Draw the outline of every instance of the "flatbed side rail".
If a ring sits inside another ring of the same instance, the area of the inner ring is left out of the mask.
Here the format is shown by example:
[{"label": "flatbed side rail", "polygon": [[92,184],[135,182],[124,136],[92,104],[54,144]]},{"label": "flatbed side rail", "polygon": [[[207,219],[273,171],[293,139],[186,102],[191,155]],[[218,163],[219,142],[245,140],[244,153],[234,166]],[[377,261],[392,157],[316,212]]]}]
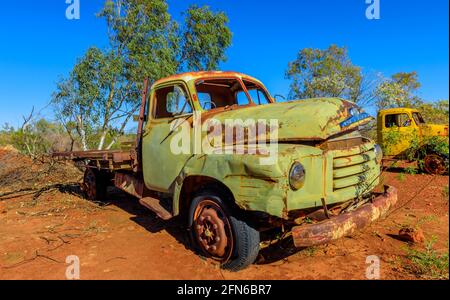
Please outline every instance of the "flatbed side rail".
[{"label": "flatbed side rail", "polygon": [[135,159],[135,156],[132,151],[110,150],[94,150],[92,151],[83,151],[65,152],[53,153],[52,157],[57,160],[71,160],[76,162],[79,161],[89,161],[87,167],[91,166],[99,169],[103,169],[112,171],[121,170],[132,170]]}]

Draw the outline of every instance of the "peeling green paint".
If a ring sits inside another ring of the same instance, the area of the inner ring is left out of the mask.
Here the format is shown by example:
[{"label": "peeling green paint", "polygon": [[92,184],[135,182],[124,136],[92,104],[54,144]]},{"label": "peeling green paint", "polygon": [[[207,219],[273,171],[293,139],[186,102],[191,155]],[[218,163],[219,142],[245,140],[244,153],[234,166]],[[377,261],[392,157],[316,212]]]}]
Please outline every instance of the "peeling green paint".
[{"label": "peeling green paint", "polygon": [[[367,123],[370,119],[362,120],[343,129],[339,125],[349,117],[349,108],[355,105],[350,102],[335,98],[321,98],[247,107],[221,111],[209,117],[222,122],[228,119],[245,119],[264,120],[278,119],[279,124],[278,135],[278,159],[274,165],[266,166],[260,164],[261,154],[246,154],[242,155],[230,154],[175,155],[170,152],[170,120],[150,120],[145,129],[143,141],[143,158],[144,180],[147,187],[157,191],[173,193],[173,205],[174,215],[178,214],[182,188],[186,179],[192,176],[200,176],[214,179],[224,184],[233,194],[236,204],[246,210],[265,212],[276,217],[287,218],[290,211],[322,206],[321,199],[325,199],[327,204],[338,203],[352,199],[372,190],[377,184],[380,167],[375,161],[373,152],[374,142],[367,140],[361,145],[346,148],[342,150],[322,150],[318,145],[339,134],[351,138],[355,136],[354,132],[360,124]],[[196,93],[194,82],[202,76],[211,76],[218,77],[222,73],[205,74],[201,73],[196,76],[191,74],[177,76],[172,79],[159,82],[152,88],[150,99],[154,100],[154,92],[158,85],[169,85],[171,80],[184,83],[190,93],[191,101]],[[294,162],[300,162],[306,170],[306,178],[304,186],[299,191],[293,191],[289,184],[289,172]],[[192,107],[197,111],[202,111],[197,102],[193,100]],[[234,73],[226,74],[246,79],[245,75]]]}]

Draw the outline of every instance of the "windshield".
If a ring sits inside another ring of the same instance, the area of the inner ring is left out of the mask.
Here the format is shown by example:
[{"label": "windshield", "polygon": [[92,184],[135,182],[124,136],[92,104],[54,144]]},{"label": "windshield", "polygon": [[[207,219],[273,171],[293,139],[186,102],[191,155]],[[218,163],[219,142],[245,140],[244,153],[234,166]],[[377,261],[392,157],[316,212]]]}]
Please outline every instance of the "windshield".
[{"label": "windshield", "polygon": [[243,87],[238,79],[214,79],[210,80],[202,80],[196,83],[196,87],[198,100],[203,110],[209,110],[237,105],[238,106],[244,106],[249,105],[252,103],[258,105],[263,105],[271,103],[271,99],[266,90],[257,84],[247,80],[243,81],[251,99],[248,96]]},{"label": "windshield", "polygon": [[244,91],[243,87],[237,79],[215,79],[211,80],[203,80],[199,81],[196,85],[197,94],[199,102],[203,110],[208,110],[236,105],[241,106],[249,105],[250,101]]},{"label": "windshield", "polygon": [[413,117],[417,125],[424,124],[426,123],[424,119],[423,118],[420,113],[416,112],[414,112],[413,115]]}]

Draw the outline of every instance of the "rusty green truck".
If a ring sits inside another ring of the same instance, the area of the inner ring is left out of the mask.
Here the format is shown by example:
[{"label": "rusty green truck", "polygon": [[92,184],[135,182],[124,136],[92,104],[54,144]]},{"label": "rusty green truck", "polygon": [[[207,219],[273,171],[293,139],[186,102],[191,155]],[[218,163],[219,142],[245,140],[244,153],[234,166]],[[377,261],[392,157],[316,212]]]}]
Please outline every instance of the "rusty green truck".
[{"label": "rusty green truck", "polygon": [[[198,72],[177,75],[157,81],[150,89],[145,83],[142,100],[135,148],[130,151],[98,151],[57,153],[53,156],[85,162],[86,169],[83,186],[88,198],[97,200],[105,198],[107,186],[112,185],[139,199],[140,203],[165,221],[177,217],[185,221],[195,249],[200,253],[221,263],[223,268],[236,271],[246,267],[254,262],[262,246],[279,236],[292,238],[296,247],[305,247],[326,243],[352,233],[384,215],[397,201],[396,188],[386,187],[375,194],[381,170],[382,150],[376,143],[360,134],[358,129],[372,118],[349,101],[335,98],[309,99],[277,103],[261,82],[247,75],[231,72]],[[249,133],[262,126],[263,139],[253,143]],[[210,147],[208,152],[197,151],[201,145]],[[213,119],[216,126],[204,125]]]}]

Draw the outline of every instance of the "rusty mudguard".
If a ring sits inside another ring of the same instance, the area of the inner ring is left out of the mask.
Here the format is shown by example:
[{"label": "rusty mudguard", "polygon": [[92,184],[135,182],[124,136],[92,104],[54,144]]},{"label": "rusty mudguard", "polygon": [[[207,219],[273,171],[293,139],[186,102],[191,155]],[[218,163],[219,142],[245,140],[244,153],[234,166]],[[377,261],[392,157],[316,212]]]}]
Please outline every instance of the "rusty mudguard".
[{"label": "rusty mudguard", "polygon": [[357,230],[365,227],[380,218],[386,215],[389,210],[397,203],[397,189],[390,186],[385,186],[385,192],[376,198],[370,203],[365,204],[356,210],[351,212],[342,214],[316,224],[311,224],[294,227],[292,231],[293,240],[296,247],[306,247],[324,244],[352,234]]}]

